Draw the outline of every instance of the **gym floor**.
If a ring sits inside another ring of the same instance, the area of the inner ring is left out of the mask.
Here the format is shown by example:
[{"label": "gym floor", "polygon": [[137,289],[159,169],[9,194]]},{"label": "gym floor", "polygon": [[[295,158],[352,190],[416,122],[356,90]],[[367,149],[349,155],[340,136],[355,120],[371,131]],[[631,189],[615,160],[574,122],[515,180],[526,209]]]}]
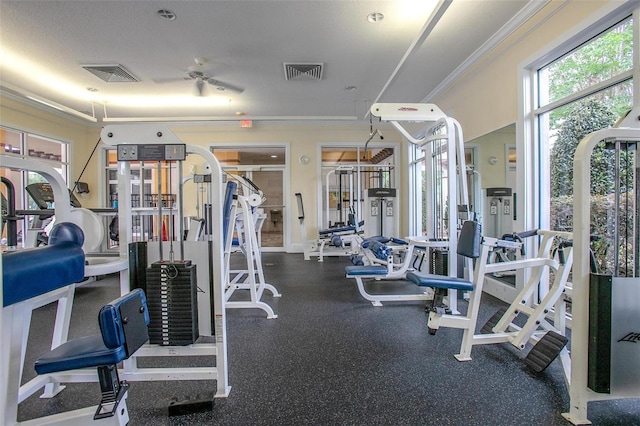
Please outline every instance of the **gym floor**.
[{"label": "gym floor", "polygon": [[[230,395],[224,399],[216,399],[213,411],[169,417],[167,407],[172,398],[185,399],[214,392],[215,384],[210,381],[178,382],[132,382],[129,393],[128,406],[132,425],[487,425],[570,425],[560,414],[568,409],[569,400],[562,369],[558,360],[538,376],[528,372],[522,361],[524,354],[507,344],[474,347],[471,362],[459,363],[453,356],[459,349],[462,330],[440,329],[435,336],[428,336],[423,302],[385,303],[384,307],[374,307],[359,295],[355,282],[344,277],[347,257],[325,258],[325,262],[304,261],[302,254],[264,253],[263,260],[266,279],[282,293],[282,298],[272,298],[267,291],[263,299],[274,308],[279,318],[269,320],[261,309],[227,309],[227,322]],[[110,276],[76,289],[70,339],[98,332],[97,314],[101,306],[118,296],[117,276]],[[99,385],[94,384],[71,384],[54,399],[44,400],[34,395],[20,405],[19,420],[97,404],[100,398]],[[630,399],[589,403],[589,419],[596,425],[640,425],[640,400]],[[35,359],[48,350],[55,311],[53,304],[34,311],[25,365],[24,381],[35,375],[32,366]],[[408,283],[369,283],[371,292],[412,292],[416,288]],[[485,294],[478,324],[482,325],[502,304]],[[165,362],[186,362],[189,366],[204,360],[182,358]],[[466,308],[466,302],[460,301],[461,310]]]}]

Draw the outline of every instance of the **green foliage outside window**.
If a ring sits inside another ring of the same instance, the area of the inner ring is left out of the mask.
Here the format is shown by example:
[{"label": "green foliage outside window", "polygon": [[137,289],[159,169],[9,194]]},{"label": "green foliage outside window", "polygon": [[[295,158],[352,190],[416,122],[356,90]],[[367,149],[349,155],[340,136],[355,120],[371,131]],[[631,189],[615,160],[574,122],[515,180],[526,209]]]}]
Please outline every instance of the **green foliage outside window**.
[{"label": "green foliage outside window", "polygon": [[[548,116],[551,147],[549,154],[550,162],[550,199],[551,228],[559,230],[573,231],[573,161],[576,148],[582,139],[590,133],[613,125],[619,117],[632,106],[633,81],[627,80],[608,87],[597,93],[568,105],[554,109]],[[601,238],[592,244],[600,272],[616,273],[622,276],[633,274],[632,238],[621,238],[619,247],[613,247],[614,224],[617,216],[619,237],[633,235],[634,211],[626,207],[632,204],[634,179],[633,152],[621,152],[618,176],[620,207],[615,212],[615,168],[614,151],[601,143],[594,149],[591,160],[591,233]],[[633,68],[632,49],[633,45],[632,20],[629,19],[545,68],[542,72],[548,80],[547,102],[552,102],[609,79]],[[621,259],[618,265],[613,264],[613,254],[617,251]]]}]

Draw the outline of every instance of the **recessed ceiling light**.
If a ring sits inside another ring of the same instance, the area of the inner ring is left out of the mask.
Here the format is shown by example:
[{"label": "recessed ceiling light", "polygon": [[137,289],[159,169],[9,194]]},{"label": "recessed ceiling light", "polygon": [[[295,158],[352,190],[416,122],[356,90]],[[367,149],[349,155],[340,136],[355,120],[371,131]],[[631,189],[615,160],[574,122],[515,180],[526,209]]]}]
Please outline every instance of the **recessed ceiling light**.
[{"label": "recessed ceiling light", "polygon": [[368,22],[373,23],[377,23],[381,22],[384,18],[384,16],[382,13],[378,12],[376,12],[369,14],[367,17]]},{"label": "recessed ceiling light", "polygon": [[276,155],[272,155],[269,157],[274,158],[278,158],[278,156]]},{"label": "recessed ceiling light", "polygon": [[163,20],[172,21],[176,19],[176,15],[173,11],[166,9],[161,9],[157,11],[158,16]]}]

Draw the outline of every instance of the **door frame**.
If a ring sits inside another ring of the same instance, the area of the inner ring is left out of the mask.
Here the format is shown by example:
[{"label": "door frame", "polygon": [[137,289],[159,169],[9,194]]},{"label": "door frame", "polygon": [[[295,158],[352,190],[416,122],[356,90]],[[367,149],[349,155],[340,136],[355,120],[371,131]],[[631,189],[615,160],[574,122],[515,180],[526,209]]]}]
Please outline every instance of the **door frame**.
[{"label": "door frame", "polygon": [[256,149],[284,148],[285,154],[285,160],[283,165],[245,165],[239,164],[231,166],[223,166],[223,169],[237,171],[250,172],[254,170],[282,170],[283,199],[282,216],[283,225],[282,229],[283,235],[283,247],[263,247],[261,251],[270,252],[289,252],[291,248],[291,214],[288,203],[290,199],[290,162],[291,148],[289,142],[263,143],[254,142],[246,143],[227,143],[221,142],[209,145],[209,150],[213,152],[216,148],[221,149],[236,149],[240,150],[249,148]]}]

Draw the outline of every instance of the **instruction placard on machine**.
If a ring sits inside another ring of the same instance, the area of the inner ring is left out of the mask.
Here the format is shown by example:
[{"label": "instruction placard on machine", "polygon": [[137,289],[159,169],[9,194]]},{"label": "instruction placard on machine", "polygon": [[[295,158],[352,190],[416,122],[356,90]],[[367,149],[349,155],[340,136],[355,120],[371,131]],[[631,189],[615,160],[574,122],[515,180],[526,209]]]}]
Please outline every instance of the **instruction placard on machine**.
[{"label": "instruction placard on machine", "polygon": [[379,212],[379,200],[371,200],[371,216],[378,216]]},{"label": "instruction placard on machine", "polygon": [[117,147],[117,161],[184,161],[186,157],[186,144],[119,144]]}]

